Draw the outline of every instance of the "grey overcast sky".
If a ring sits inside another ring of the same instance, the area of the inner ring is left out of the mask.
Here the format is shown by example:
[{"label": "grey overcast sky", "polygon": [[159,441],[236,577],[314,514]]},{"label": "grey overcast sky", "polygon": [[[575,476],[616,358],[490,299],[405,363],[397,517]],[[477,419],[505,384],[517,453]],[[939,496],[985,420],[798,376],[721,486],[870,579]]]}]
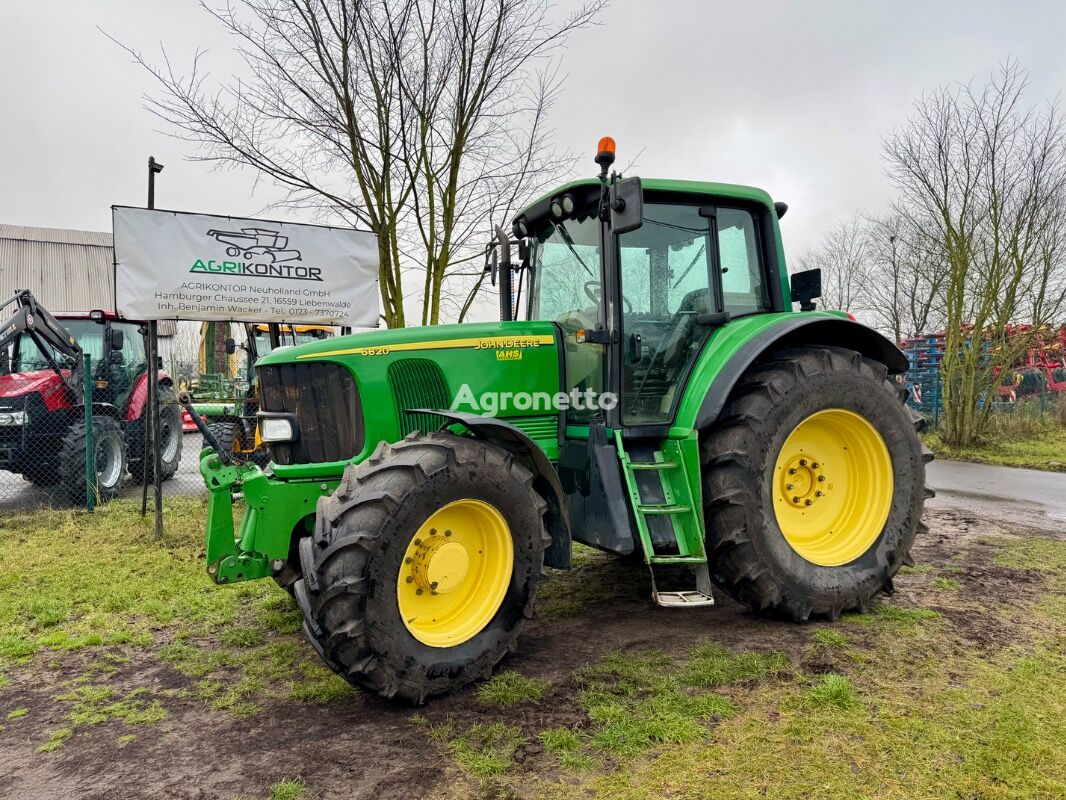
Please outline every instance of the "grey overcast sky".
[{"label": "grey overcast sky", "polygon": [[[745,2],[738,0],[614,0],[597,26],[574,35],[563,57],[568,83],[550,118],[561,149],[588,154],[587,172],[598,136],[609,134],[617,138],[621,165],[643,150],[635,172],[646,176],[706,179],[759,185],[792,207],[783,227],[790,255],[811,246],[828,226],[860,209],[879,211],[891,196],[880,157],[880,138],[905,120],[914,97],[943,82],[983,77],[1010,56],[1031,73],[1031,100],[1056,98],[1066,81],[1062,39],[1066,24],[1066,2],[860,2],[856,0]],[[208,49],[205,65],[220,78],[240,67],[225,36],[193,0],[0,0],[0,223],[110,230],[110,204],[144,204],[146,157],[151,154],[167,165],[158,182],[157,205],[165,208],[245,215],[259,211],[276,196],[270,186],[255,188],[252,174],[212,171],[208,165],[183,161],[189,147],[159,131],[160,123],[143,108],[142,94],[154,89],[147,75],[96,28],[153,55],[164,43],[176,67],[187,68],[197,47]]]}]

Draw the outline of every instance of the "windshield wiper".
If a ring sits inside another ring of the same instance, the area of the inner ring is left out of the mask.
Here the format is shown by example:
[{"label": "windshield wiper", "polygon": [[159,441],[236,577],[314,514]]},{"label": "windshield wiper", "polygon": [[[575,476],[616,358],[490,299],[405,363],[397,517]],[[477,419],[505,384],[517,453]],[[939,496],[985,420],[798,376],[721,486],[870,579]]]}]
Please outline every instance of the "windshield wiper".
[{"label": "windshield wiper", "polygon": [[556,228],[562,236],[566,245],[570,251],[590,276],[595,277],[595,273],[591,270],[577,252],[574,245],[574,241],[562,222],[557,222]]}]

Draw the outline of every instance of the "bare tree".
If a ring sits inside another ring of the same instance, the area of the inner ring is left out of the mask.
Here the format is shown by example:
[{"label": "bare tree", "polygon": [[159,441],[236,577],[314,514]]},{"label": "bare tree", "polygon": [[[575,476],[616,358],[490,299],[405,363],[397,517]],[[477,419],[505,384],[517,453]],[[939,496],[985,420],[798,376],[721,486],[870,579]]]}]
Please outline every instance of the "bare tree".
[{"label": "bare tree", "polygon": [[[950,444],[963,445],[975,440],[985,428],[1001,370],[1009,366],[1033,343],[1034,330],[1060,317],[1065,301],[1060,287],[1063,252],[1062,214],[1066,184],[1066,132],[1056,107],[1026,107],[1023,102],[1026,74],[1009,61],[984,86],[958,85],[943,87],[918,100],[907,124],[883,144],[890,176],[901,193],[900,206],[916,228],[929,234],[946,268],[943,286],[946,338],[942,367],[944,408],[943,434]],[[1023,321],[1033,327],[1017,329]]]},{"label": "bare tree", "polygon": [[890,335],[895,341],[942,326],[943,287],[946,271],[938,250],[926,233],[905,216],[897,213],[865,219],[870,267],[861,292],[861,307],[874,326]]},{"label": "bare tree", "polygon": [[194,158],[226,166],[249,166],[287,191],[283,204],[312,211],[321,218],[366,227],[378,235],[382,318],[390,328],[405,325],[405,271],[425,273],[417,284],[423,323],[437,323],[448,270],[466,255],[473,231],[487,231],[488,214],[505,213],[555,176],[567,161],[552,155],[543,115],[561,84],[551,59],[569,33],[592,22],[603,2],[594,0],[553,23],[547,0],[242,0],[219,9],[205,7],[234,38],[248,75],[215,84],[201,68],[199,52],[187,76],[175,71],[164,50],[161,64],[150,63],[141,53],[124,46],[158,81],[162,93],[147,100],[149,108],[198,149]]},{"label": "bare tree", "polygon": [[868,230],[862,218],[857,215],[850,220],[838,222],[823,238],[818,247],[801,255],[798,260],[799,269],[821,268],[822,272],[822,304],[827,308],[853,313],[860,311],[864,288],[870,269],[870,259]]}]

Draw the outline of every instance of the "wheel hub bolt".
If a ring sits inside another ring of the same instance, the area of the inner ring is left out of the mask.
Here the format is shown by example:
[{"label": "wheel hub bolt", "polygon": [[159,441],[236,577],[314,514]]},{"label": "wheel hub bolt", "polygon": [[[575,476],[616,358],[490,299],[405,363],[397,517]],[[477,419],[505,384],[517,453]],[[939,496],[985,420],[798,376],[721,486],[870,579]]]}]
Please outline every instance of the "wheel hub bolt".
[{"label": "wheel hub bolt", "polygon": [[793,475],[797,473],[797,469],[795,468],[791,468],[788,470],[788,474]]},{"label": "wheel hub bolt", "polygon": [[800,498],[798,496],[794,496],[792,499],[794,503],[798,504],[800,502]]},{"label": "wheel hub bolt", "polygon": [[406,583],[412,583],[414,579],[413,580],[413,576],[410,576],[410,575],[406,577]]},{"label": "wheel hub bolt", "polygon": [[818,477],[818,481],[820,482],[824,482],[826,479],[824,475],[819,475]]},{"label": "wheel hub bolt", "polygon": [[417,588],[419,589],[416,589],[416,595],[421,595],[423,594],[423,590],[421,588]]},{"label": "wheel hub bolt", "polygon": [[816,497],[820,497],[824,496],[824,493],[821,491],[816,491]]},{"label": "wheel hub bolt", "polygon": [[805,505],[808,506],[812,505],[813,501],[811,499],[807,499],[806,501],[805,499]]},{"label": "wheel hub bolt", "polygon": [[799,463],[800,463],[801,466],[807,466],[807,462],[806,459],[801,459]]},{"label": "wheel hub bolt", "polygon": [[791,483],[787,483],[786,486],[786,490],[792,490],[794,487],[795,486]]}]

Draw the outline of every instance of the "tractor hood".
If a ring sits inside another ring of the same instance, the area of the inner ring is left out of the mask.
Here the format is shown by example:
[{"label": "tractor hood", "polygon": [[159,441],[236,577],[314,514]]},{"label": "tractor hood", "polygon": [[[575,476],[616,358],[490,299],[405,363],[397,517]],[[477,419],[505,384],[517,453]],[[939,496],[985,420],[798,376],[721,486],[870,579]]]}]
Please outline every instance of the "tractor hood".
[{"label": "tractor hood", "polygon": [[51,370],[40,370],[38,371],[14,373],[0,376],[0,401],[26,397],[32,395],[40,395],[47,410],[53,411],[59,408],[67,408],[72,404],[64,379],[69,377],[70,372],[64,369],[62,377]]},{"label": "tractor hood", "polygon": [[52,370],[42,370],[38,371],[14,373],[0,376],[0,398],[18,397],[30,393],[42,394],[54,387],[64,386],[64,377],[69,376],[69,371],[64,370],[64,376],[62,377]]},{"label": "tractor hood", "polygon": [[[415,430],[434,430],[442,426],[442,418],[408,411],[416,409],[455,410],[503,419],[525,431],[553,457],[558,451],[558,414],[556,398],[561,389],[561,366],[556,325],[541,321],[510,321],[369,331],[273,351],[257,362],[264,410],[270,412],[271,385],[316,380],[310,365],[333,363],[342,365],[353,374],[365,430],[363,454],[374,451],[380,441],[395,442]],[[288,391],[291,387],[283,385],[273,387]],[[280,367],[307,364],[293,369]]]}]

